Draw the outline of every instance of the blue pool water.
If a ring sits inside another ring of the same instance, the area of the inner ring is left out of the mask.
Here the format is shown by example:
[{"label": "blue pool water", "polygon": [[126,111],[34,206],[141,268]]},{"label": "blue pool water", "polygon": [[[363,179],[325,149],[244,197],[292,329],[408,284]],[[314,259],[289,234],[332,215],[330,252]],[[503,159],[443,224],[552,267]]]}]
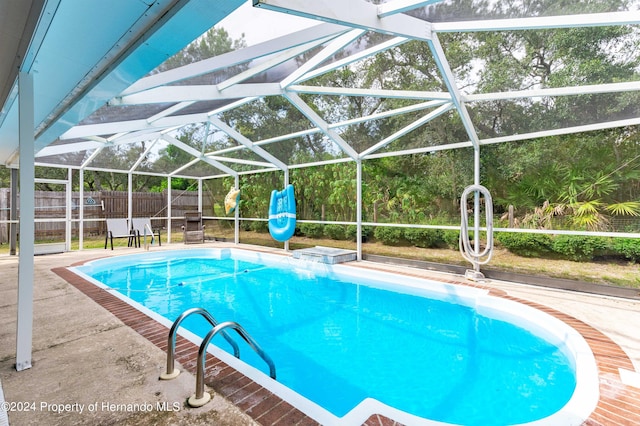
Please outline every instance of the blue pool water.
[{"label": "blue pool water", "polygon": [[[452,293],[438,292],[429,297],[427,291],[391,291],[387,282],[358,278],[356,273],[341,275],[325,266],[311,266],[288,259],[272,262],[228,250],[204,249],[128,256],[94,262],[76,269],[172,321],[187,308],[204,307],[219,321],[237,321],[247,330],[275,362],[278,381],[339,417],[343,416],[367,397],[420,417],[444,422],[471,425],[500,425],[530,422],[553,414],[569,401],[576,386],[575,362],[565,350],[518,326],[478,313],[471,302]],[[247,347],[241,347],[242,360],[267,374],[269,368]],[[202,337],[211,329],[202,319],[189,318],[184,327]],[[212,342],[227,352],[232,350],[219,335]]]}]

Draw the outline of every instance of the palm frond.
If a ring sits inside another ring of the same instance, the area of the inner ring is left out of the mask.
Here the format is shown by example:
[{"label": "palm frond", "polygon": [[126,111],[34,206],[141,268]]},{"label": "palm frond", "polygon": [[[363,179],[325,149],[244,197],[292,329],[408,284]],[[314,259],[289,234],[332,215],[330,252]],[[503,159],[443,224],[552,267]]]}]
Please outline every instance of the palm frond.
[{"label": "palm frond", "polygon": [[604,208],[611,214],[617,216],[640,216],[640,202],[632,201],[622,202],[618,203],[610,204]]}]

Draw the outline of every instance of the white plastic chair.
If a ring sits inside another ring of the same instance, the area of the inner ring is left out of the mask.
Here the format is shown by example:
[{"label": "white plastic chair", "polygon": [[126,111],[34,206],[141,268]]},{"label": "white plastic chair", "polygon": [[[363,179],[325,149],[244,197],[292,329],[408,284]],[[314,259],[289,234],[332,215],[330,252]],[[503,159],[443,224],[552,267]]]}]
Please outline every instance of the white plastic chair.
[{"label": "white plastic chair", "polygon": [[129,227],[128,220],[125,218],[107,218],[106,223],[107,229],[105,241],[105,249],[107,249],[107,245],[110,239],[111,243],[111,248],[113,251],[113,238],[128,238],[128,246],[131,247],[133,243],[137,248],[138,246],[135,236],[135,232]]},{"label": "white plastic chair", "polygon": [[132,228],[137,238],[138,247],[141,247],[141,239],[145,234],[151,236],[151,241],[153,244],[154,237],[157,236],[158,240],[158,245],[161,246],[160,228],[154,229],[151,224],[151,218],[132,218]]}]

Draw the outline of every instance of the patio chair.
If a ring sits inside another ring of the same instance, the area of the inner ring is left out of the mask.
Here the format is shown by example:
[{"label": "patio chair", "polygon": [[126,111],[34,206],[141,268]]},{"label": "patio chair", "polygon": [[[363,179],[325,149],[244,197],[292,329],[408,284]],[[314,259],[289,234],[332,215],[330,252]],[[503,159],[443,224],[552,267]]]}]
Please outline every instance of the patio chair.
[{"label": "patio chair", "polygon": [[202,217],[201,212],[185,212],[184,223],[182,227],[183,231],[183,241],[185,244],[200,243],[204,243],[204,227],[202,223]]},{"label": "patio chair", "polygon": [[156,235],[158,240],[158,245],[161,246],[160,228],[153,228],[151,224],[151,218],[132,218],[132,228],[137,238],[138,247],[141,247],[141,238],[147,235],[151,237],[151,243],[153,243]]},{"label": "patio chair", "polygon": [[113,238],[128,238],[128,247],[132,247],[132,243],[136,247],[138,247],[137,241],[135,237],[135,233],[129,226],[127,218],[107,218],[106,221],[107,230],[105,240],[105,249],[107,249],[107,243],[111,240],[111,248],[113,251]]}]

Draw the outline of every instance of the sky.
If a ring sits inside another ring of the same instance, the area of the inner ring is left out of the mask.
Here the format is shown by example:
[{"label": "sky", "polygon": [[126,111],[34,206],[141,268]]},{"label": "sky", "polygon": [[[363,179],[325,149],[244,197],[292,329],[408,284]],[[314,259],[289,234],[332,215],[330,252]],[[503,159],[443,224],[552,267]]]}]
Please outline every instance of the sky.
[{"label": "sky", "polygon": [[235,11],[219,23],[216,27],[223,27],[230,35],[232,39],[238,39],[244,32],[246,41],[249,46],[309,27],[320,24],[321,22],[277,12],[252,7],[251,2],[247,1]]}]

